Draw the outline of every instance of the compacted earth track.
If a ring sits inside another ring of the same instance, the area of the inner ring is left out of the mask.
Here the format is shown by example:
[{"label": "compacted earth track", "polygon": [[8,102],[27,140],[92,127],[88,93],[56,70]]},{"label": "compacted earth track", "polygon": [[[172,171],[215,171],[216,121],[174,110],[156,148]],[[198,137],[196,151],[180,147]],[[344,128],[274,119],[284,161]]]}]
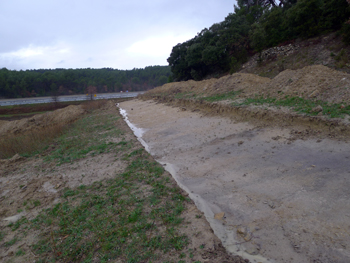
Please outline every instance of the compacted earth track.
[{"label": "compacted earth track", "polygon": [[224,117],[219,114],[209,116],[198,110],[188,108],[162,104],[152,100],[139,100],[135,99],[118,105],[125,111],[129,121],[136,127],[143,130],[142,138],[151,154],[171,173],[182,187],[187,190],[198,206],[205,214],[215,232],[222,241],[227,250],[255,262],[350,262],[350,256],[350,195],[350,147],[347,137],[328,135],[324,132],[314,133],[304,127],[287,125],[273,125],[243,121],[241,116]]}]

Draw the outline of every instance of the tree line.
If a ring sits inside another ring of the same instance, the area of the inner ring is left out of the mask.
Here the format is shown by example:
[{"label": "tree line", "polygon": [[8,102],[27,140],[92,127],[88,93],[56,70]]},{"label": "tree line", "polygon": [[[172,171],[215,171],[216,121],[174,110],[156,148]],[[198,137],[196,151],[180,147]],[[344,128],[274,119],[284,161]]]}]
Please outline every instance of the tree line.
[{"label": "tree line", "polygon": [[92,90],[98,93],[129,91],[144,91],[166,83],[173,77],[169,66],[150,66],[143,69],[121,70],[109,68],[95,69],[88,68],[84,69],[44,69],[20,71],[13,70],[9,70],[5,68],[0,69],[0,98],[15,98],[39,96],[52,96],[89,93]]},{"label": "tree line", "polygon": [[350,15],[350,9],[347,0],[282,0],[278,1],[272,0],[238,0],[233,13],[229,14],[224,21],[214,24],[209,28],[205,28],[192,39],[174,46],[168,60],[174,79],[178,81],[191,79],[198,80],[217,73],[234,72],[246,61],[249,56],[256,52],[260,52],[264,49],[299,38],[305,39],[333,31],[341,30],[345,42],[350,45],[350,21],[346,23]]}]

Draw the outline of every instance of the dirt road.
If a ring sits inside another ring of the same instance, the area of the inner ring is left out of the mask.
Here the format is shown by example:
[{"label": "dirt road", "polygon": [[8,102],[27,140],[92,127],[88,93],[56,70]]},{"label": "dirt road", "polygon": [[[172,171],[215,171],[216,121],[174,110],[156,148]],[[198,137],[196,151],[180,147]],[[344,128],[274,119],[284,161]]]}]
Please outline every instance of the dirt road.
[{"label": "dirt road", "polygon": [[328,138],[315,138],[293,139],[292,131],[286,128],[258,127],[248,123],[236,122],[228,118],[202,116],[200,113],[186,111],[150,101],[133,100],[119,104],[125,110],[131,123],[145,131],[142,137],[147,144],[152,155],[167,168],[190,193],[201,210],[205,212],[212,227],[228,250],[256,262],[350,262],[350,148],[349,142],[332,140]]}]

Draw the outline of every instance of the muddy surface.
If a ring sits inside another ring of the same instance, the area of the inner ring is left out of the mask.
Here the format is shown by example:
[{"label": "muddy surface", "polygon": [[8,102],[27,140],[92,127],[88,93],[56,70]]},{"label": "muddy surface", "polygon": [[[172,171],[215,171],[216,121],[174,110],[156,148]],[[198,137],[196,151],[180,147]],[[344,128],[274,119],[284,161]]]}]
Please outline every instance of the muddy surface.
[{"label": "muddy surface", "polygon": [[254,262],[350,262],[350,194],[350,146],[348,140],[337,140],[321,134],[317,137],[309,136],[294,136],[303,132],[292,127],[262,126],[252,122],[236,121],[231,118],[203,116],[200,112],[194,112],[149,101],[135,100],[121,103],[120,107],[126,110],[129,119],[136,127],[144,129],[143,139],[147,144],[152,155],[168,169],[188,190],[210,222],[212,227],[227,249]]}]

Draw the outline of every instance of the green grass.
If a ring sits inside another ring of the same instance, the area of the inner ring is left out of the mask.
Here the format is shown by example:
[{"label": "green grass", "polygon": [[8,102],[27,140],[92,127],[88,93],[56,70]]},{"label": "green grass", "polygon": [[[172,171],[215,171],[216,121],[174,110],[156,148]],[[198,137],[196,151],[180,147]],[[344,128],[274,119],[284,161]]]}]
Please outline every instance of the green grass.
[{"label": "green grass", "polygon": [[321,101],[314,101],[301,98],[297,97],[290,97],[286,96],[284,99],[268,98],[259,97],[251,98],[247,99],[242,103],[238,105],[248,105],[252,104],[256,105],[269,104],[267,105],[290,107],[295,111],[300,113],[304,113],[311,116],[319,114],[315,112],[311,111],[317,106],[320,105],[323,109],[322,113],[326,116],[333,118],[342,118],[346,115],[350,115],[350,105],[346,106],[342,106],[342,104],[332,104],[327,102]]},{"label": "green grass", "polygon": [[177,99],[192,98],[196,97],[196,94],[193,92],[184,92],[180,93],[175,94],[174,98],[175,97]]},{"label": "green grass", "polygon": [[20,249],[16,252],[16,256],[21,256],[25,255],[25,252],[21,249]]},{"label": "green grass", "polygon": [[83,158],[89,155],[92,156],[103,153],[108,152],[112,149],[117,147],[121,148],[125,148],[125,145],[112,142],[108,142],[108,139],[118,137],[124,133],[120,130],[115,128],[115,123],[118,117],[114,115],[90,115],[75,122],[73,128],[68,130],[66,133],[57,140],[57,146],[54,151],[44,158],[47,161],[58,160],[59,164],[70,162]]},{"label": "green grass", "polygon": [[5,247],[9,247],[13,245],[17,242],[18,239],[17,238],[13,238],[13,239],[5,243]]},{"label": "green grass", "polygon": [[23,117],[21,116],[25,117],[29,115],[41,114],[46,113],[46,111],[42,111],[40,112],[32,112],[28,113],[12,114],[0,114],[0,118],[6,118],[19,117]]},{"label": "green grass", "polygon": [[[65,188],[60,193],[61,201],[50,208],[42,210],[36,218],[29,220],[25,217],[7,226],[19,237],[28,231],[34,231],[40,240],[31,246],[31,250],[36,256],[36,262],[106,262],[117,259],[123,262],[158,262],[160,258],[165,259],[170,251],[179,262],[182,252],[189,243],[189,238],[185,235],[180,233],[179,228],[184,224],[181,215],[190,199],[183,196],[181,190],[172,183],[162,166],[155,162],[143,148],[135,148],[133,141],[124,140],[124,132],[116,126],[117,117],[113,115],[93,114],[79,120],[66,131],[56,142],[56,147],[47,155],[47,161],[59,164],[66,162],[73,162],[78,159],[107,152],[111,152],[125,161],[128,165],[123,172],[116,174],[113,179],[94,182],[92,185],[81,185],[76,188]],[[19,240],[15,238],[3,244],[8,247],[13,245]],[[14,255],[18,257],[29,254],[24,250],[18,250]],[[120,143],[107,143],[112,138],[120,138]],[[40,206],[40,200],[32,201],[34,206]],[[5,235],[0,232],[0,240]],[[26,206],[28,202],[24,201],[23,205]]]},{"label": "green grass", "polygon": [[[113,180],[96,182],[90,186],[81,186],[74,190],[66,189],[63,193],[64,202],[59,203],[52,208],[44,211],[35,219],[31,221],[31,226],[40,229],[52,229],[43,239],[33,246],[34,251],[43,259],[49,258],[67,262],[77,261],[82,262],[90,262],[94,258],[98,257],[101,263],[120,257],[125,262],[138,262],[158,259],[159,254],[168,252],[173,249],[180,251],[187,245],[188,241],[187,237],[178,233],[176,228],[182,221],[181,214],[184,209],[184,202],[189,201],[181,195],[180,190],[169,185],[167,178],[163,176],[164,169],[156,162],[149,160],[147,153],[140,149],[128,154],[130,162],[125,172],[117,175]],[[146,191],[144,186],[148,186]]]},{"label": "green grass", "polygon": [[241,91],[233,91],[223,94],[217,94],[212,96],[201,98],[201,100],[203,100],[211,102],[226,100],[234,99],[237,95],[241,93]]}]

